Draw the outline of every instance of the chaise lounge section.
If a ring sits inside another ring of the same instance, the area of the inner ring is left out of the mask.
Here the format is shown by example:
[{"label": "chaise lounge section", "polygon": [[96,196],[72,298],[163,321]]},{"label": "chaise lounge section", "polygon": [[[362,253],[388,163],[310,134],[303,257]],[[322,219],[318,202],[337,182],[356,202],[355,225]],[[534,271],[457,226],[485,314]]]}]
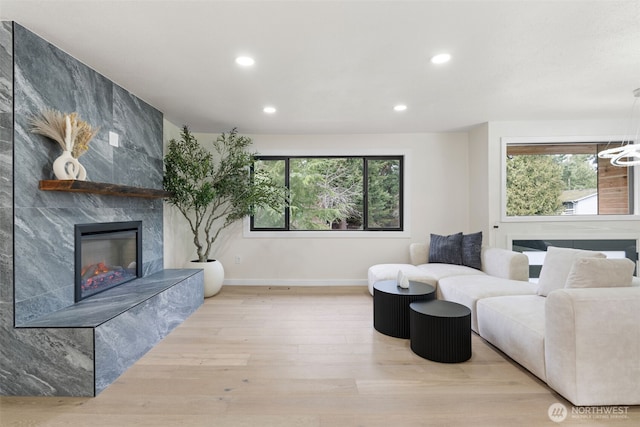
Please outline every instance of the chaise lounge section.
[{"label": "chaise lounge section", "polygon": [[598,253],[560,248],[549,248],[539,283],[528,282],[528,258],[523,254],[499,248],[481,248],[482,265],[480,270],[461,265],[446,265],[428,262],[429,244],[415,243],[410,246],[411,264],[383,264],[371,266],[368,273],[370,291],[376,281],[394,279],[400,269],[412,280],[425,282],[436,286],[438,298],[463,304],[472,310],[472,330],[535,375],[575,405],[640,405],[640,362],[640,279],[631,277],[635,264],[628,260],[611,260]]}]

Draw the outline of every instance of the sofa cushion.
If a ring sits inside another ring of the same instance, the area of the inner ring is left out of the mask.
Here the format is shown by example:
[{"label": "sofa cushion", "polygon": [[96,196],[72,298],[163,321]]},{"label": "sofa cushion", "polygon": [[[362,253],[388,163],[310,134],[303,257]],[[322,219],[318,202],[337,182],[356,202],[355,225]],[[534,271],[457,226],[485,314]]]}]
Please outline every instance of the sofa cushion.
[{"label": "sofa cushion", "polygon": [[536,295],[522,295],[518,296],[506,296],[487,298],[478,301],[477,308],[479,335],[501,350],[518,363],[544,381],[546,380],[544,342],[545,326],[545,304],[546,298]]},{"label": "sofa cushion", "polygon": [[482,270],[489,275],[502,278],[521,281],[529,281],[529,257],[523,253],[516,252],[501,248],[489,248],[485,247],[482,251]]},{"label": "sofa cushion", "polygon": [[435,287],[437,284],[437,280],[421,269],[411,264],[379,264],[371,266],[368,270],[368,287],[369,291],[373,296],[373,286],[376,282],[384,280],[396,280],[398,276],[399,271],[403,271],[404,275],[410,280],[429,284]]},{"label": "sofa cushion", "polygon": [[472,312],[471,321],[473,330],[478,332],[477,310],[476,306],[478,301],[483,298],[508,295],[535,295],[536,291],[537,285],[526,281],[521,281],[497,278],[487,275],[468,275],[464,276],[454,276],[443,278],[438,282],[437,293],[438,298],[462,304],[470,308]]},{"label": "sofa cushion", "polygon": [[483,271],[460,265],[436,263],[428,263],[426,264],[418,265],[417,268],[421,270],[423,274],[427,275],[437,280],[447,277],[461,275],[465,276],[472,275],[486,275]]},{"label": "sofa cushion", "polygon": [[582,258],[574,261],[566,282],[564,288],[590,288],[613,287],[627,287],[631,285],[635,264],[630,260],[626,258],[619,259],[597,258]]},{"label": "sofa cushion", "polygon": [[550,291],[564,288],[568,276],[574,261],[579,258],[594,257],[605,258],[605,255],[599,252],[566,248],[553,247],[549,246],[547,251],[540,274],[538,284],[538,295],[547,296]]},{"label": "sofa cushion", "polygon": [[469,267],[480,270],[482,267],[481,257],[482,241],[482,232],[475,233],[467,234],[462,236],[461,253],[462,251],[462,264]]},{"label": "sofa cushion", "polygon": [[434,234],[430,234],[429,257],[429,263],[442,263],[458,265],[462,265],[462,232],[446,236]]}]

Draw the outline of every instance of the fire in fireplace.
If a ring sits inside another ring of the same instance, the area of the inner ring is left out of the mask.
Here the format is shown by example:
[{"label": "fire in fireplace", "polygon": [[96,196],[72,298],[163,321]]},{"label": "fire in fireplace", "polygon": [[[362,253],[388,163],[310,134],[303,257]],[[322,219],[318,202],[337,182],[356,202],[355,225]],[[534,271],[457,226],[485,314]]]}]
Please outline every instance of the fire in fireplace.
[{"label": "fire in fireplace", "polygon": [[142,276],[142,240],[141,221],[133,221],[131,222],[119,222],[84,224],[75,224],[75,302],[79,301],[90,296],[122,284]]}]

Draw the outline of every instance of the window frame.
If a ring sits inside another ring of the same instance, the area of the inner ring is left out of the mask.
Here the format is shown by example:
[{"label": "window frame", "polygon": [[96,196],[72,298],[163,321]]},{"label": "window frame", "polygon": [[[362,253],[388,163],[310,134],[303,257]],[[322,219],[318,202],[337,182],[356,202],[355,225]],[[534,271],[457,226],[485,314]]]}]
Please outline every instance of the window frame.
[{"label": "window frame", "polygon": [[[333,229],[319,230],[291,230],[290,225],[290,210],[288,204],[284,209],[285,227],[272,227],[256,228],[254,224],[254,215],[249,216],[247,227],[250,234],[261,234],[271,232],[284,233],[288,236],[295,233],[304,235],[308,233],[333,235],[345,233],[355,233],[359,235],[363,233],[405,233],[405,214],[406,210],[405,203],[405,179],[406,167],[405,154],[364,154],[360,155],[348,154],[343,155],[337,154],[312,154],[276,155],[260,154],[255,156],[256,160],[266,159],[276,161],[281,160],[285,161],[285,186],[290,189],[290,160],[295,159],[362,159],[363,165],[363,186],[362,190],[363,206],[363,229],[345,229],[337,230]],[[368,206],[368,160],[397,160],[400,166],[399,183],[399,223],[398,227],[373,228],[368,226],[369,211]]]},{"label": "window frame", "polygon": [[633,207],[633,213],[628,214],[598,215],[560,215],[538,216],[506,216],[507,202],[507,148],[508,144],[519,145],[550,144],[581,144],[604,143],[608,141],[626,141],[632,143],[637,143],[633,137],[627,136],[613,135],[615,136],[573,136],[551,137],[501,137],[500,165],[501,163],[500,175],[501,194],[500,201],[500,214],[502,222],[548,222],[555,221],[566,222],[589,221],[637,221],[639,216],[639,198],[637,194],[639,187],[640,173],[631,173],[630,189]]}]

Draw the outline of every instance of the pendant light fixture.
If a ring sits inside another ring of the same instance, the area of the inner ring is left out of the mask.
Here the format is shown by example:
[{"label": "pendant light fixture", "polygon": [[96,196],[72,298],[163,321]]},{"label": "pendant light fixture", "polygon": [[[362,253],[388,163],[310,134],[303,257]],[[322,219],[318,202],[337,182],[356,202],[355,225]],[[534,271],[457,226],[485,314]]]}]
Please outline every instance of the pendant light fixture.
[{"label": "pendant light fixture", "polygon": [[637,104],[640,97],[640,88],[638,88],[633,91],[634,101],[631,111],[630,126],[635,126],[635,133],[628,132],[628,135],[636,135],[628,137],[631,139],[622,142],[621,146],[612,148],[608,148],[599,152],[597,157],[602,158],[610,159],[611,164],[615,166],[624,167],[640,165],[640,144],[634,143],[639,141],[640,133],[640,115],[636,114]]}]

